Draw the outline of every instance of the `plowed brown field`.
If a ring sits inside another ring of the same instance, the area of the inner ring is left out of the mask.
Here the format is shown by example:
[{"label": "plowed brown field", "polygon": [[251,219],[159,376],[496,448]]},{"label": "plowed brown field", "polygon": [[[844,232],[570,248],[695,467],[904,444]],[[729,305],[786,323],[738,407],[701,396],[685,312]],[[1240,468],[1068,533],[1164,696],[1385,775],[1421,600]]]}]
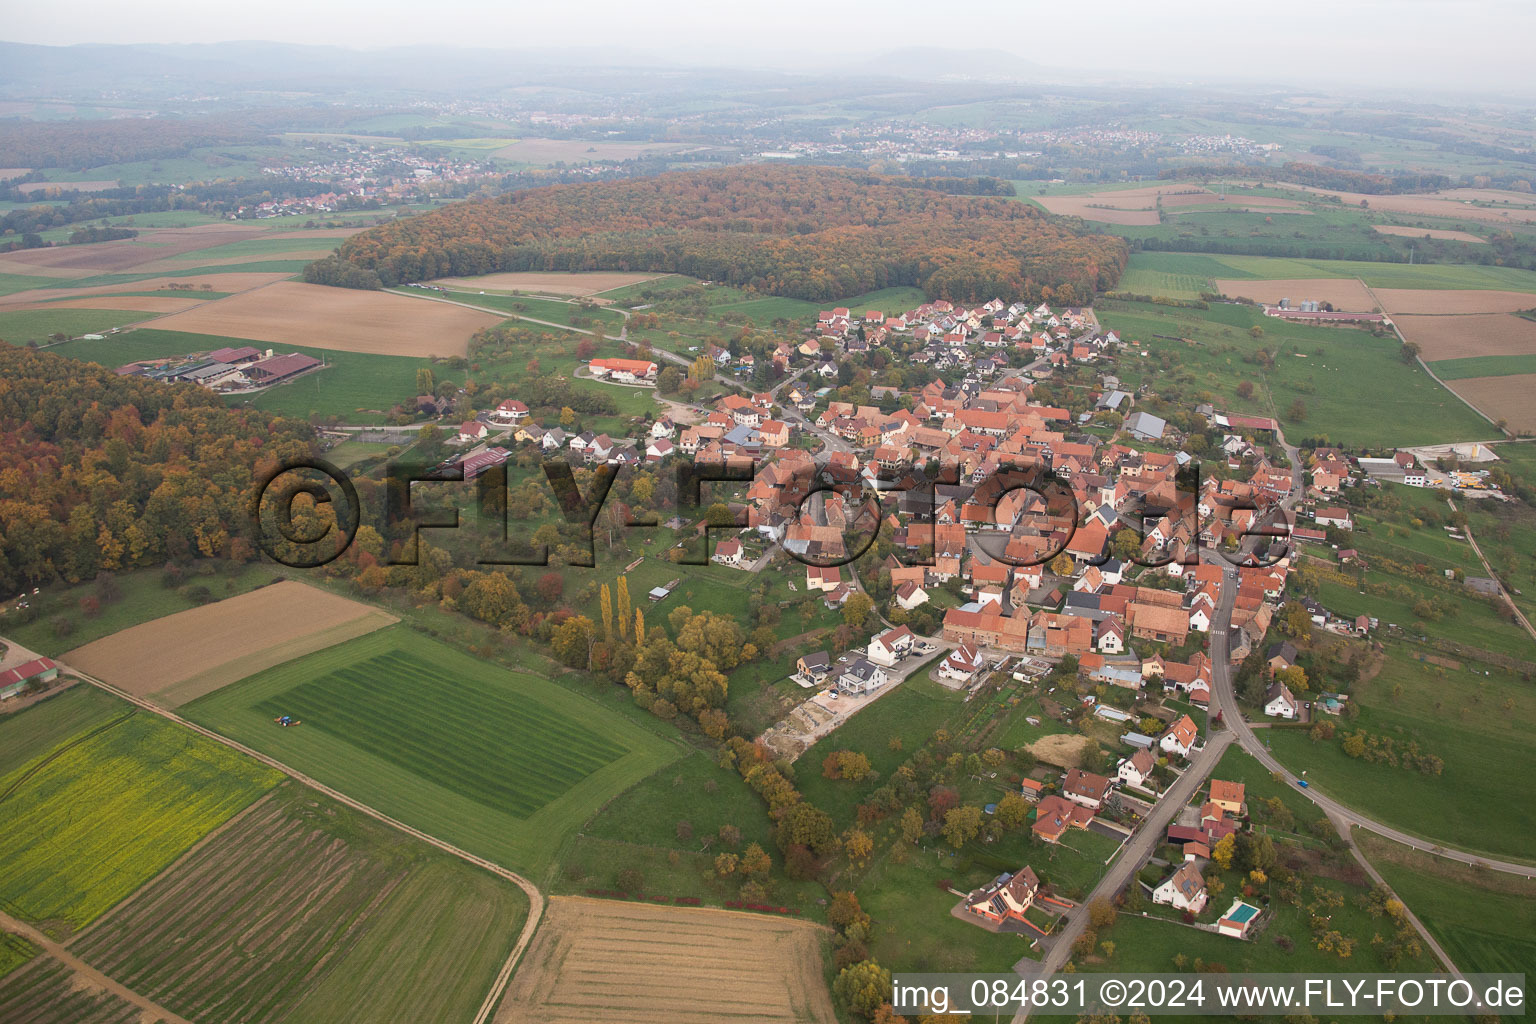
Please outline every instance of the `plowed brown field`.
[{"label": "plowed brown field", "polygon": [[1418,238],[1429,237],[1435,239],[1450,240],[1476,244],[1487,244],[1485,239],[1467,232],[1452,230],[1420,228],[1396,225],[1375,225],[1374,229],[1380,233],[1404,237]]},{"label": "plowed brown field", "polygon": [[1536,432],[1536,375],[1525,374],[1461,379],[1447,382],[1448,387],[1494,420],[1505,420],[1510,430],[1517,432]]},{"label": "plowed brown field", "polygon": [[582,297],[655,279],[663,275],[640,273],[602,272],[564,273],[534,272],[506,272],[470,278],[448,278],[436,282],[442,285],[470,290],[537,292]]},{"label": "plowed brown field", "polygon": [[1319,278],[1321,279],[1215,280],[1214,285],[1226,296],[1248,298],[1259,302],[1274,304],[1287,297],[1295,304],[1309,300],[1332,303],[1336,309],[1353,312],[1367,312],[1375,309],[1378,305],[1362,282],[1352,278]]},{"label": "plowed brown field", "polygon": [[473,332],[500,322],[500,317],[447,303],[429,301],[386,292],[327,287],[296,282],[281,282],[209,303],[157,321],[156,328],[352,352],[408,356],[464,356]]},{"label": "plowed brown field", "polygon": [[1430,361],[1476,356],[1515,355],[1536,355],[1536,322],[1506,313],[1501,314],[1433,315],[1400,315],[1393,318],[1398,328],[1407,340],[1420,346],[1423,360]]},{"label": "plowed brown field", "polygon": [[557,896],[551,899],[537,938],[522,962],[497,1015],[495,1024],[717,1024],[721,1021],[743,1024],[833,1023],[836,1018],[822,973],[821,928],[808,923],[719,910],[673,907]]},{"label": "plowed brown field", "polygon": [[1536,294],[1525,292],[1483,290],[1379,289],[1373,291],[1388,313],[1394,315],[1417,314],[1435,314],[1504,313],[1536,308]]},{"label": "plowed brown field", "polygon": [[392,615],[295,581],[284,581],[239,596],[137,625],[67,653],[61,661],[139,697],[152,696],[168,708],[177,706],[257,672],[396,622]]},{"label": "plowed brown field", "polygon": [[283,273],[234,272],[224,273],[158,277],[125,284],[105,285],[77,288],[64,286],[34,289],[0,297],[0,308],[61,298],[81,298],[132,292],[155,291],[176,284],[190,285],[195,289],[200,289],[206,284],[211,292],[234,293],[284,280],[292,275]]}]

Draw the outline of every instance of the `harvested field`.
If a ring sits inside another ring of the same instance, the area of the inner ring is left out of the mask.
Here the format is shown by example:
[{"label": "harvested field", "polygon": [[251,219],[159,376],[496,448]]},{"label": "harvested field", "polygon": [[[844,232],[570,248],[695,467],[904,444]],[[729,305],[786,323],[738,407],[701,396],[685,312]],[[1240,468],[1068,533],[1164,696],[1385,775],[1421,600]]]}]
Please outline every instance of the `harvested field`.
[{"label": "harvested field", "polygon": [[490,154],[496,158],[523,163],[542,164],[561,162],[577,164],[601,161],[619,161],[633,159],[647,153],[676,151],[685,147],[677,144],[634,142],[610,142],[532,138],[526,138],[497,149]]},{"label": "harvested field", "polygon": [[1366,312],[1376,309],[1378,304],[1369,291],[1359,280],[1351,278],[1319,278],[1312,279],[1233,280],[1229,279],[1218,279],[1213,282],[1216,288],[1228,297],[1244,297],[1263,303],[1276,304],[1282,298],[1289,298],[1293,304],[1311,300],[1330,303],[1337,309],[1352,312]]},{"label": "harvested field", "polygon": [[115,980],[188,1019],[204,1022],[282,1022],[467,1021],[472,1019],[518,936],[527,911],[526,897],[512,884],[448,856],[310,791],[289,783],[240,815],[73,942],[70,950]]},{"label": "harvested field", "polygon": [[1209,192],[1166,194],[1162,196],[1162,205],[1166,208],[1200,205],[1222,205],[1234,209],[1273,210],[1298,209],[1303,205],[1295,200],[1274,197],[1238,195],[1229,197],[1224,200],[1218,195]]},{"label": "harvested field", "polygon": [[167,313],[180,312],[207,300],[173,296],[117,296],[103,295],[52,301],[0,305],[0,310],[42,310],[68,308],[125,310],[155,313]]},{"label": "harvested field", "polygon": [[[0,271],[47,276],[81,277],[110,272],[124,272],[187,253],[262,235],[263,229],[232,223],[219,223],[186,228],[152,229],[142,232],[137,239],[70,246],[61,246],[10,253],[5,256]],[[22,269],[9,270],[12,265]],[[172,273],[176,267],[166,267]]]},{"label": "harvested field", "polygon": [[1505,420],[1509,429],[1516,432],[1536,432],[1536,374],[1524,374],[1460,379],[1446,383],[1452,390],[1494,420]]},{"label": "harvested field", "polygon": [[820,928],[804,922],[710,909],[682,908],[557,896],[550,899],[543,925],[525,957],[495,1019],[497,1024],[594,1024],[599,1021],[632,1024],[787,1024],[791,1022],[833,1023],[836,1019],[822,971]]},{"label": "harvested field", "polygon": [[1076,767],[1080,765],[1086,746],[1093,742],[1087,737],[1076,734],[1063,733],[1045,736],[1029,744],[1029,749],[1039,760],[1062,767]]},{"label": "harvested field", "polygon": [[331,247],[296,248],[292,250],[264,253],[258,256],[246,255],[234,255],[202,257],[198,256],[160,259],[137,265],[132,269],[138,273],[174,274],[204,267],[237,266],[255,263],[266,263],[284,261],[311,261],[329,255],[332,251]]},{"label": "harvested field", "polygon": [[397,621],[389,614],[295,581],[284,581],[227,600],[177,613],[124,630],[63,655],[63,662],[139,697],[151,696],[168,707],[176,707],[265,669],[373,631]]},{"label": "harvested field", "polygon": [[1160,214],[1150,202],[1145,208],[1106,207],[1103,199],[1090,196],[1041,196],[1034,199],[1050,213],[1065,216],[1073,216],[1104,223],[1134,226],[1155,226],[1161,223]]},{"label": "harvested field", "polygon": [[56,287],[33,289],[0,297],[0,308],[19,303],[28,303],[67,298],[83,298],[132,292],[136,293],[164,289],[176,284],[189,284],[198,290],[207,285],[209,291],[221,293],[236,293],[284,280],[292,275],[280,273],[236,272],[224,273],[156,277],[128,283],[74,288],[63,285]]},{"label": "harvested field", "polygon": [[468,278],[448,278],[435,282],[444,286],[472,290],[515,291],[583,297],[652,280],[664,275],[641,273],[599,272],[569,273],[527,272],[508,272]]},{"label": "harvested field", "polygon": [[1507,313],[1536,308],[1536,293],[1511,291],[1474,290],[1404,289],[1378,289],[1373,290],[1386,311],[1394,316],[1408,314],[1447,315],[1481,313]]},{"label": "harvested field", "polygon": [[7,181],[30,173],[31,168],[0,168],[0,181]]},{"label": "harvested field", "polygon": [[1422,357],[1427,361],[1470,357],[1536,354],[1536,322],[1508,313],[1495,314],[1431,315],[1398,315],[1393,318],[1398,328],[1406,339],[1420,346]]},{"label": "harvested field", "polygon": [[28,183],[17,186],[18,191],[27,194],[57,190],[62,193],[66,191],[91,192],[115,189],[119,187],[119,181],[115,180],[107,180],[64,182],[36,182]]},{"label": "harvested field", "polygon": [[422,300],[386,292],[327,287],[296,282],[281,282],[213,302],[159,321],[156,328],[342,351],[419,357],[467,355],[468,340],[476,330],[501,322],[498,316],[447,303]]},{"label": "harvested field", "polygon": [[1501,203],[1517,206],[1536,207],[1536,194],[1528,192],[1524,193],[1497,189],[1461,188],[1439,191],[1433,196],[1459,202],[1463,201]]},{"label": "harvested field", "polygon": [[1375,225],[1373,229],[1380,233],[1402,237],[1417,238],[1428,237],[1434,239],[1457,241],[1474,244],[1487,244],[1487,240],[1467,232],[1453,230],[1420,228],[1398,225]]},{"label": "harvested field", "polygon": [[1479,206],[1452,197],[1447,193],[1424,195],[1370,195],[1297,185],[1292,187],[1320,195],[1337,197],[1344,205],[1410,216],[1425,216],[1493,223],[1536,223],[1536,208],[1495,208]]}]

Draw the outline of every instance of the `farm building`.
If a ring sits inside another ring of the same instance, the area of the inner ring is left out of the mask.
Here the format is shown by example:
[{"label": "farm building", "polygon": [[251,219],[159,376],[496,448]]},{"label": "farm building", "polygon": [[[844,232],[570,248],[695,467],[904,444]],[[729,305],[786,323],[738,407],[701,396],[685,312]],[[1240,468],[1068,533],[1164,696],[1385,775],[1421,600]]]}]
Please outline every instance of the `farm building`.
[{"label": "farm building", "polygon": [[31,682],[47,682],[56,678],[59,671],[57,664],[43,656],[0,673],[0,700],[8,699],[18,696]]},{"label": "farm building", "polygon": [[657,367],[654,362],[616,358],[592,359],[589,363],[589,371],[594,377],[614,380],[623,383],[654,383],[657,375]]},{"label": "farm building", "polygon": [[286,381],[322,366],[321,360],[299,353],[291,353],[283,355],[270,356],[245,368],[245,375],[257,386],[268,386]]}]

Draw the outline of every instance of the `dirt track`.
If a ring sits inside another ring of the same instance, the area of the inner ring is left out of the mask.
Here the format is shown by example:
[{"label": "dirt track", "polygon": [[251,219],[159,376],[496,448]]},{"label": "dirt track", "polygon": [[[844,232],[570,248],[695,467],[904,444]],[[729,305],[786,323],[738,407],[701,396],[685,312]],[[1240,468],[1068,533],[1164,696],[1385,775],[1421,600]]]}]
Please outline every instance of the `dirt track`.
[{"label": "dirt track", "polygon": [[193,1024],[92,968],[59,944],[35,929],[0,912],[0,929],[20,936],[75,972],[77,980],[89,988],[107,992],[128,1003],[141,1009],[148,1015],[147,1020],[158,1020],[168,1024]]}]

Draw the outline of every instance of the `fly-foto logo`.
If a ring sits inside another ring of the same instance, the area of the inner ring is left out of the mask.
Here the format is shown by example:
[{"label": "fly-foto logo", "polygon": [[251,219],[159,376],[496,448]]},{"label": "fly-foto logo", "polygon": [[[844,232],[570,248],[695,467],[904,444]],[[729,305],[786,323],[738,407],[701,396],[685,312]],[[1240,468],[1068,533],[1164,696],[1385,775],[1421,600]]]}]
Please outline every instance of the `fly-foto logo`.
[{"label": "fly-foto logo", "polygon": [[[1106,564],[1108,527],[1131,531],[1136,542],[1122,559],[1144,567],[1194,566],[1207,550],[1218,550],[1233,567],[1266,569],[1290,554],[1285,520],[1266,526],[1250,501],[1254,525],[1227,536],[1225,548],[1206,547],[1198,517],[1201,472],[1195,462],[1180,471],[1175,498],[1156,501],[1134,496],[1125,506],[1083,524],[1079,499],[1068,482],[1043,465],[1002,465],[981,480],[917,466],[883,468],[879,475],[850,473],[845,467],[808,459],[774,465],[772,482],[746,506],[706,498],[706,487],[751,489],[763,464],[745,460],[712,464],[678,463],[664,508],[676,520],[701,527],[681,541],[680,564],[708,564],[711,533],[754,528],[798,561],[811,566],[835,567],[860,559],[892,523],[904,530],[904,564],[933,566],[958,527],[965,543],[987,560],[1018,567],[1048,565],[1065,554],[1078,565]],[[460,505],[424,508],[423,491],[462,500],[472,486],[482,565],[549,565],[550,545],[513,524],[530,522],[525,510],[515,507],[507,465],[496,465],[467,480],[462,465],[391,464],[382,483],[369,481],[380,508],[366,509],[352,477],[324,459],[301,459],[276,467],[258,479],[249,504],[249,524],[256,543],[271,559],[293,568],[318,568],[345,554],[367,519],[395,544],[390,565],[417,565],[421,531],[461,529]],[[594,533],[621,468],[603,464],[585,473],[583,482],[569,463],[550,459],[539,468],[571,538],[563,557],[566,564],[595,567]],[[661,518],[623,505],[619,529],[657,529]],[[957,519],[950,514],[958,507],[968,511]],[[1186,522],[1183,531],[1163,527]]]}]

